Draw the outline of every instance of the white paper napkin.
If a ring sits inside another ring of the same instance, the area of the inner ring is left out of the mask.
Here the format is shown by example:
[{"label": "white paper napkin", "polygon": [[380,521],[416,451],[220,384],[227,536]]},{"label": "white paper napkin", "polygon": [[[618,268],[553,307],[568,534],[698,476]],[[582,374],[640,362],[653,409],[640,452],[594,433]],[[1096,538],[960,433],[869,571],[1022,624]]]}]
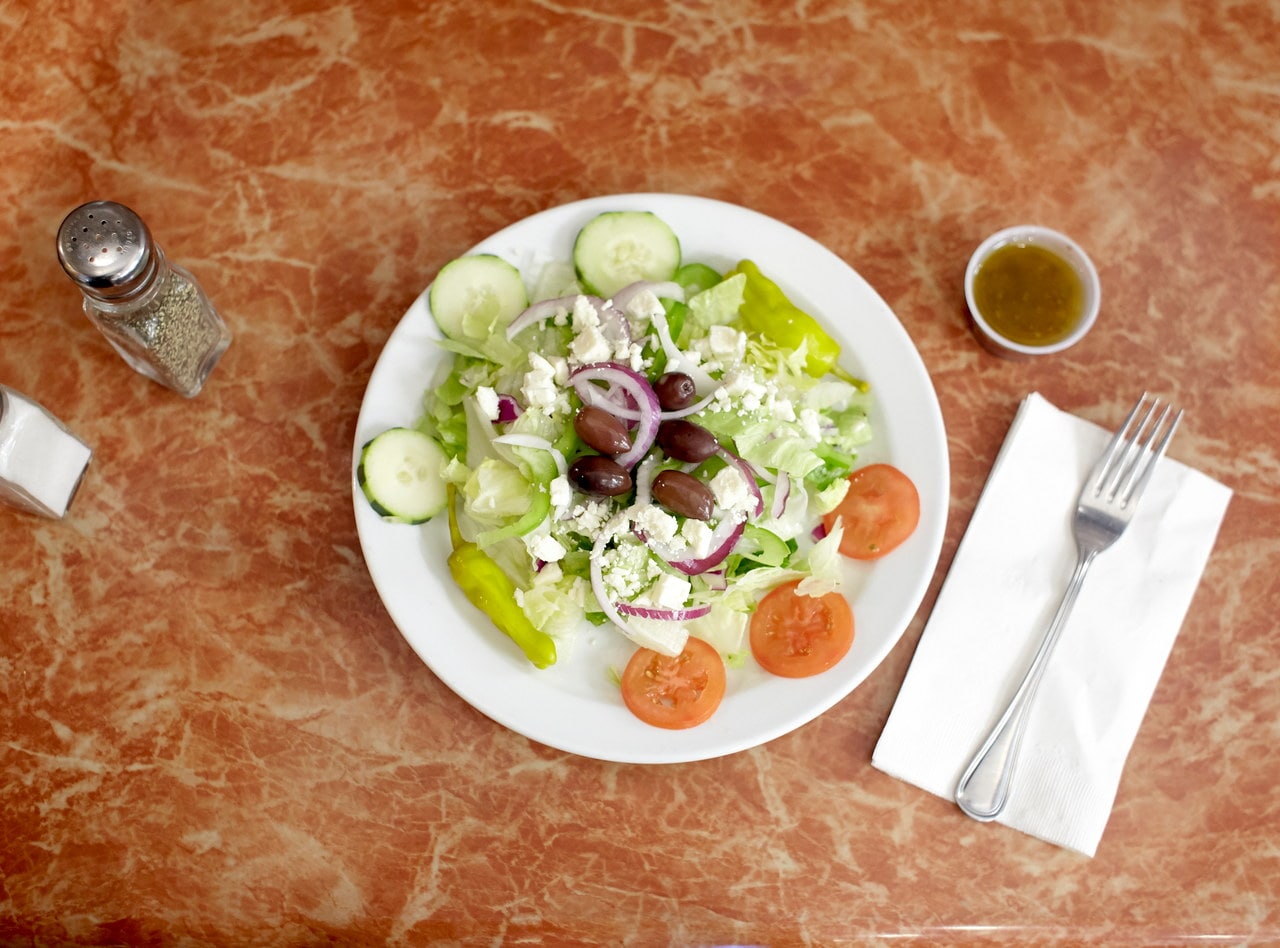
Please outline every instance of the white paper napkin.
[{"label": "white paper napkin", "polygon": [[[1081,484],[1113,433],[1061,411],[1034,392],[1024,400],[1005,440],[943,586],[872,759],[878,769],[951,800],[959,779],[1017,688],[1069,580],[1077,556],[1070,525]],[[1112,809],[1124,764],[1208,558],[1232,491],[1223,485],[1168,457],[1161,460],[1129,527],[1115,544],[1097,557],[1052,656],[1031,711],[1009,799],[997,822],[1092,857]]]}]

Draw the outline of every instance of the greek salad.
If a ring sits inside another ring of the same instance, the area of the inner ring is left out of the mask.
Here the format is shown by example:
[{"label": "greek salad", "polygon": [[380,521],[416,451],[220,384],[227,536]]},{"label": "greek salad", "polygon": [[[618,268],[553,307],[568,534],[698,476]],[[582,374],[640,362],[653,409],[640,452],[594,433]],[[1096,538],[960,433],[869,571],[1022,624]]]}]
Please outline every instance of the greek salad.
[{"label": "greek salad", "polygon": [[750,259],[725,272],[682,258],[678,235],[651,212],[622,210],[599,214],[578,231],[570,260],[559,259],[528,274],[492,253],[463,256],[441,268],[427,299],[451,357],[426,387],[418,425],[381,432],[363,447],[356,475],[365,495],[379,516],[409,525],[447,516],[451,538],[450,573],[469,599],[539,668],[553,664],[587,623],[614,628],[637,646],[627,667],[614,670],[624,702],[640,719],[662,728],[691,727],[711,717],[725,692],[726,669],[753,660],[773,674],[802,678],[836,665],[854,641],[854,615],[841,591],[841,556],[871,559],[886,555],[910,535],[919,519],[919,498],[909,477],[885,463],[858,467],[859,449],[872,438],[867,386],[840,369],[838,344]]}]

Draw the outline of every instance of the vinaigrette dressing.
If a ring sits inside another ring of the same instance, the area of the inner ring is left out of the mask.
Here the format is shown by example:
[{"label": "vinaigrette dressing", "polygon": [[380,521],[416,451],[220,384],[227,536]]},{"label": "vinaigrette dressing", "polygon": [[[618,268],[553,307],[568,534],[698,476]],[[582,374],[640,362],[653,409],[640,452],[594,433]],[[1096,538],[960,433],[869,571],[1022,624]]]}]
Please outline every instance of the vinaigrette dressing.
[{"label": "vinaigrette dressing", "polygon": [[1030,243],[1014,242],[998,248],[983,261],[973,278],[973,297],[982,317],[994,332],[1013,342],[1030,346],[1050,345],[1066,338],[1076,329],[1084,315],[1085,289],[1081,277],[1067,261],[1051,250]]}]

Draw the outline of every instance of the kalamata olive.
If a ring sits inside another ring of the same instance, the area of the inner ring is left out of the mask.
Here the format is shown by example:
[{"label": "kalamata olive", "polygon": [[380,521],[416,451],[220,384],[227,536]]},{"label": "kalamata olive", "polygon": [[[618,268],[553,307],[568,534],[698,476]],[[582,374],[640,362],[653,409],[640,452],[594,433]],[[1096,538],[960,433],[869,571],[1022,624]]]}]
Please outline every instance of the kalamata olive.
[{"label": "kalamata olive", "polygon": [[697,395],[694,380],[686,374],[678,372],[668,372],[660,376],[654,383],[653,388],[663,411],[676,411],[687,407],[693,403]]},{"label": "kalamata olive", "polygon": [[677,460],[699,463],[706,459],[716,452],[719,445],[715,435],[702,426],[684,419],[662,421],[655,440],[667,456]]},{"label": "kalamata olive", "polygon": [[714,498],[709,488],[693,476],[678,470],[664,470],[655,477],[651,486],[651,492],[654,500],[672,512],[690,518],[704,521],[710,519],[714,506]]},{"label": "kalamata olive", "polygon": [[582,455],[569,466],[568,477],[580,490],[589,493],[611,496],[615,496],[627,493],[632,487],[632,479],[629,472],[612,459],[601,455]]},{"label": "kalamata olive", "polygon": [[584,443],[602,454],[615,456],[624,453],[632,447],[621,419],[602,408],[594,406],[585,406],[576,414],[573,424],[575,431]]}]

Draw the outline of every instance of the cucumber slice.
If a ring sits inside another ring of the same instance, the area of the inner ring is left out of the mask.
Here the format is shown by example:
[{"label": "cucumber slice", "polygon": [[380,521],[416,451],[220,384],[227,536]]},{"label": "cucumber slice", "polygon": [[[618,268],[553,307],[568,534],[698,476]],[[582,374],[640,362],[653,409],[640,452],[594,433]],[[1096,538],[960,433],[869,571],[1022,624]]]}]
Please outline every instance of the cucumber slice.
[{"label": "cucumber slice", "polygon": [[443,472],[449,458],[437,441],[420,431],[399,427],[389,429],[373,438],[363,446],[357,472],[357,479],[369,503],[380,516],[394,522],[412,524],[425,522],[442,511],[446,507],[447,493]]},{"label": "cucumber slice", "polygon": [[442,267],[432,285],[428,299],[432,314],[444,335],[454,340],[481,342],[505,330],[507,325],[529,305],[526,287],[518,270],[508,262],[493,254],[477,254],[460,257]]},{"label": "cucumber slice", "polygon": [[592,292],[607,298],[629,284],[639,280],[670,281],[681,264],[681,248],[677,237],[670,227],[653,213],[638,211],[615,211],[602,213],[587,223],[577,234],[573,251],[574,264],[580,280]]}]

